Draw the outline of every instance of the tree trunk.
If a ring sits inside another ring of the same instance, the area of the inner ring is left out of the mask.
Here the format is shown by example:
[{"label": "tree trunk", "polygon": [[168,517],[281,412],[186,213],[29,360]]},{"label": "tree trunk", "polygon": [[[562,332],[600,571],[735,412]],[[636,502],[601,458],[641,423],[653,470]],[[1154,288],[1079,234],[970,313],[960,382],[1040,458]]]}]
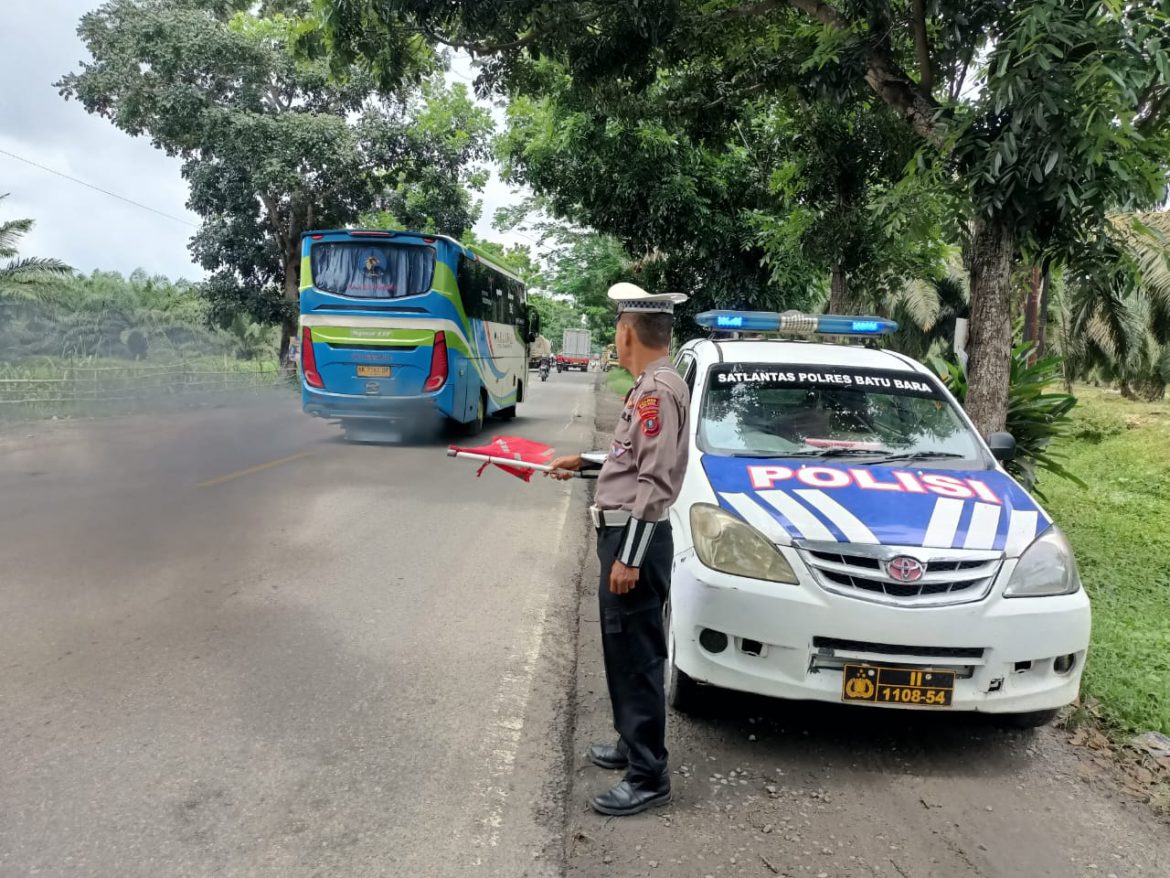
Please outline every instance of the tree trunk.
[{"label": "tree trunk", "polygon": [[1120,382],[1120,392],[1123,397],[1130,400],[1149,403],[1159,401],[1165,398],[1166,383],[1156,378],[1144,378],[1131,381],[1127,380]]},{"label": "tree trunk", "polygon": [[1010,311],[1011,299],[1011,274],[1015,245],[1014,234],[1010,229],[981,217],[976,221],[969,255],[970,287],[970,321],[968,375],[969,386],[965,407],[977,428],[983,435],[1004,429],[1007,418],[1012,336]]},{"label": "tree trunk", "polygon": [[828,313],[835,314],[843,314],[850,313],[848,303],[848,280],[846,272],[840,264],[836,262],[831,269],[831,292]]},{"label": "tree trunk", "polygon": [[1036,357],[1043,357],[1046,352],[1046,334],[1048,318],[1048,312],[1052,280],[1050,268],[1044,270],[1037,320],[1037,336]]},{"label": "tree trunk", "polygon": [[285,297],[290,303],[288,314],[282,322],[282,335],[279,363],[284,364],[286,359],[291,339],[297,331],[297,315],[299,311],[300,279],[300,242],[298,234],[287,247],[285,255],[283,291]]},{"label": "tree trunk", "polygon": [[282,366],[287,364],[288,357],[292,338],[295,334],[297,329],[296,323],[285,320],[282,323],[282,331],[278,363]]},{"label": "tree trunk", "polygon": [[1038,353],[1039,329],[1039,316],[1042,282],[1042,273],[1039,265],[1034,265],[1032,269],[1030,286],[1024,309],[1024,341],[1032,345],[1032,350],[1029,355],[1029,364],[1035,363]]}]

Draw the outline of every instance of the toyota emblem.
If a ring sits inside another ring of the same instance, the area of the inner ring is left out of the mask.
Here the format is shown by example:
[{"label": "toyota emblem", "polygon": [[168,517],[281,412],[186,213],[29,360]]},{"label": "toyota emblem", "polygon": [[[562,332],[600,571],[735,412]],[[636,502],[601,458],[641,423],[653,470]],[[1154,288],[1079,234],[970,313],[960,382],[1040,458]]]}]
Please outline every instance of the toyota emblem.
[{"label": "toyota emblem", "polygon": [[926,570],[925,565],[915,558],[908,556],[897,556],[888,561],[886,566],[888,575],[895,580],[906,583],[912,583],[921,580]]}]

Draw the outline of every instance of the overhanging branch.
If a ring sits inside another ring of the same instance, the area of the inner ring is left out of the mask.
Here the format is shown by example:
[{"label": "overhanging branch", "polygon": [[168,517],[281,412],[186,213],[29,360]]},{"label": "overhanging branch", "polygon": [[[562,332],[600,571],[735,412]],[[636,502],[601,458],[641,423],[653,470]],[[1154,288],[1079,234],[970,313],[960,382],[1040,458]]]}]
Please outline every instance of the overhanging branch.
[{"label": "overhanging branch", "polygon": [[1136,125],[1140,133],[1148,135],[1163,124],[1170,116],[1170,86],[1160,86],[1150,89],[1140,102],[1141,107]]},{"label": "overhanging branch", "polygon": [[791,6],[830,27],[839,30],[846,30],[850,28],[851,22],[833,7],[819,0],[787,0]]},{"label": "overhanging branch", "polygon": [[[464,41],[448,37],[429,29],[423,31],[424,35],[437,42],[452,48],[468,51],[475,55],[489,55],[512,51],[523,48],[553,33],[553,28],[537,29],[516,39],[498,43],[483,43],[475,41]],[[600,11],[574,19],[571,23],[580,26],[587,26],[601,17]],[[557,24],[562,25],[564,21]]]},{"label": "overhanging branch", "polygon": [[[866,67],[865,80],[882,101],[899,113],[911,126],[914,131],[929,142],[937,146],[943,143],[943,135],[934,118],[939,108],[931,95],[920,87],[900,68],[887,51],[872,45],[866,50]],[[789,5],[834,30],[849,30],[853,24],[832,6],[819,0],[788,0]]]},{"label": "overhanging branch", "polygon": [[745,6],[737,6],[726,9],[719,13],[719,17],[728,18],[749,17],[763,15],[768,13],[777,8],[789,6],[788,0],[761,0],[763,1]]}]

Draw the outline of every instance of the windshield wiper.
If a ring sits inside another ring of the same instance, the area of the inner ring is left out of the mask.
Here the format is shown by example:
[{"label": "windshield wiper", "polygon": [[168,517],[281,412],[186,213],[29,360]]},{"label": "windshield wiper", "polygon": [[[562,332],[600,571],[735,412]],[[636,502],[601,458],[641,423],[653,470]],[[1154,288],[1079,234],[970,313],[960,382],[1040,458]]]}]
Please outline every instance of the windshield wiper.
[{"label": "windshield wiper", "polygon": [[887,451],[876,449],[846,448],[825,448],[812,451],[791,452],[780,456],[791,458],[822,458],[840,456],[865,455],[886,455]]},{"label": "windshield wiper", "polygon": [[937,459],[954,459],[967,457],[967,455],[959,453],[940,451],[919,451],[910,453],[890,455],[874,461],[868,461],[865,465],[877,465],[889,462],[900,461],[922,460]]}]

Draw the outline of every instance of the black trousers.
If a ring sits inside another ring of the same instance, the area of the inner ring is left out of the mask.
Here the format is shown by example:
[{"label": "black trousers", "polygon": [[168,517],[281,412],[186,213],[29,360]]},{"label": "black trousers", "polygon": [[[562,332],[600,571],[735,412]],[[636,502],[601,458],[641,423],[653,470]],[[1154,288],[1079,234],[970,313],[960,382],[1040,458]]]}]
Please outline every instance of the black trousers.
[{"label": "black trousers", "polygon": [[598,530],[597,549],[600,563],[599,604],[604,661],[616,732],[629,755],[628,781],[657,780],[667,770],[667,750],[665,744],[666,711],[664,685],[664,667],[667,654],[666,637],[663,622],[663,608],[669,594],[673,546],[670,524],[666,520],[656,526],[642,563],[636,587],[622,596],[609,591],[610,572],[619,548],[623,528],[609,527]]}]

